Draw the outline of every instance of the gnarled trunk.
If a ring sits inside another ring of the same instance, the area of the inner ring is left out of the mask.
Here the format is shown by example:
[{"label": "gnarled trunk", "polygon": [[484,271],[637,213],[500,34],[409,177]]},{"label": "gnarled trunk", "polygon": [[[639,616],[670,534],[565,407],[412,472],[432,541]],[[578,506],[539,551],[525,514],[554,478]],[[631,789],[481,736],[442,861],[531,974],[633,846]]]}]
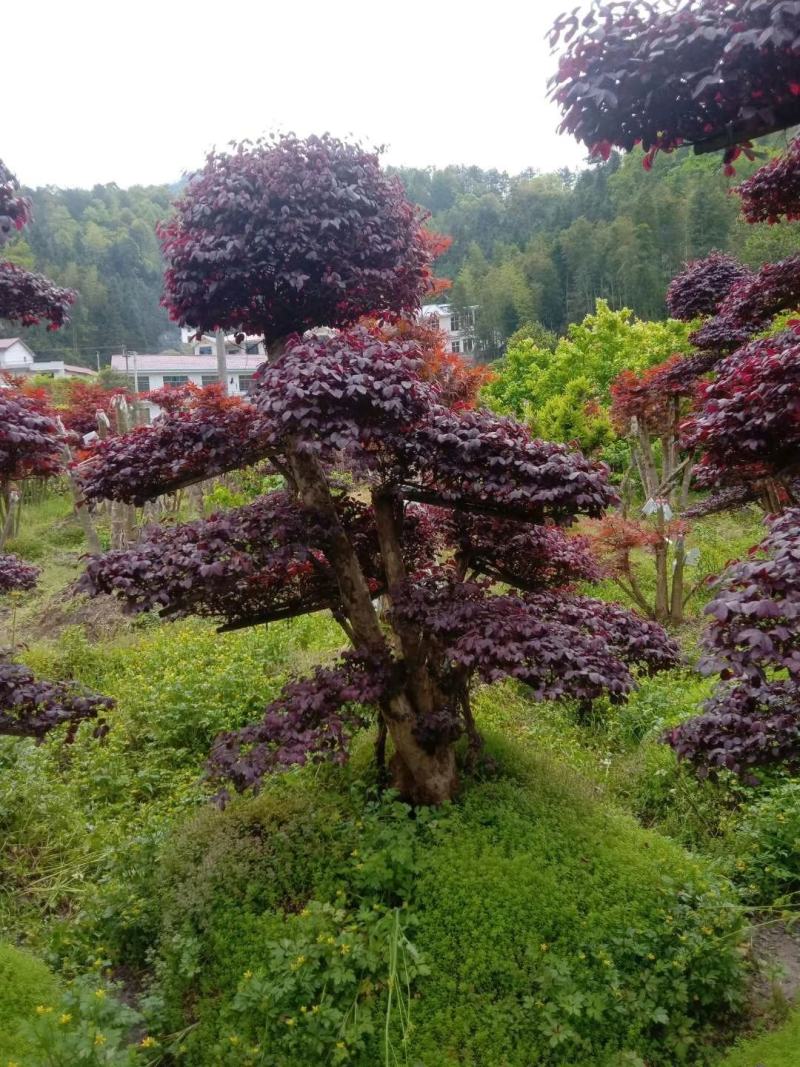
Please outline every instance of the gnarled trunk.
[{"label": "gnarled trunk", "polygon": [[431,751],[421,746],[413,733],[416,718],[409,704],[410,717],[395,718],[395,712],[403,702],[408,704],[408,698],[403,696],[392,701],[395,706],[387,717],[387,726],[395,751],[389,765],[392,786],[397,789],[403,798],[416,805],[437,805],[454,797],[458,783],[454,749],[451,743],[443,743]]},{"label": "gnarled trunk", "polygon": [[[406,674],[404,689],[388,698],[380,710],[394,748],[394,754],[389,764],[391,783],[412,804],[436,805],[454,797],[458,784],[454,750],[451,742],[443,742],[432,749],[421,744],[414,730],[421,718],[433,712],[444,699],[432,682],[424,662],[409,635],[397,634],[399,651],[403,657]],[[381,652],[388,651],[387,641],[356,553],[339,519],[325,474],[318,459],[298,441],[289,444],[288,455],[292,477],[302,503],[323,518],[327,532],[326,554],[336,575],[345,615],[355,646]],[[391,507],[391,500],[378,498],[378,526],[388,583],[395,584],[403,577],[402,559],[395,531],[386,509]]]}]

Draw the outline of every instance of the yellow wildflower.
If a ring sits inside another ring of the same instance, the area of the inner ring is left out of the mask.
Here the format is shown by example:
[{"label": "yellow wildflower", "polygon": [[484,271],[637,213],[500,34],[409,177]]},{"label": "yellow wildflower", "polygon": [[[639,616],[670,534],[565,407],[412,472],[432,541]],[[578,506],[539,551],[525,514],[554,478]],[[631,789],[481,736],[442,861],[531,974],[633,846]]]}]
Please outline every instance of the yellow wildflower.
[{"label": "yellow wildflower", "polygon": [[102,1046],[106,1043],[107,1039],[103,1034],[98,1032],[95,1036],[94,1041],[95,1046]]},{"label": "yellow wildflower", "polygon": [[49,1006],[42,1005],[38,1005],[36,1008],[37,1015],[44,1015],[52,1012],[53,1008]]},{"label": "yellow wildflower", "polygon": [[152,1048],[157,1045],[157,1041],[151,1036],[147,1036],[142,1039],[140,1043],[140,1047],[145,1048]]},{"label": "yellow wildflower", "polygon": [[97,999],[101,1000],[105,999],[106,995],[106,990],[100,988],[95,991],[95,995]]},{"label": "yellow wildflower", "polygon": [[71,1013],[64,1012],[66,1013],[62,1013],[59,1019],[59,1023],[63,1025],[67,1025],[71,1021],[72,1017]]}]

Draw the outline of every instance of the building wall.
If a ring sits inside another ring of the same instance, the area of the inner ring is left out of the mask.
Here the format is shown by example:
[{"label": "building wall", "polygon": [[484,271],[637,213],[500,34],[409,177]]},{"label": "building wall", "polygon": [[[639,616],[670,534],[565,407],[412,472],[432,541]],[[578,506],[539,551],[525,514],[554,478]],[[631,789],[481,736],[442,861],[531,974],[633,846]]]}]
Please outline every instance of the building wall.
[{"label": "building wall", "polygon": [[25,370],[33,366],[34,361],[32,355],[25,345],[18,341],[16,343],[0,351],[0,367],[14,371]]},{"label": "building wall", "polygon": [[449,305],[432,305],[421,309],[421,317],[433,317],[437,320],[439,329],[447,335],[449,350],[464,356],[468,360],[474,358],[479,349],[478,343],[475,334],[475,319],[476,307],[469,308],[459,312],[453,311]]},{"label": "building wall", "polygon": [[[171,374],[162,372],[139,372],[136,378],[129,371],[129,380],[131,389],[135,389],[138,383],[138,392],[145,392],[160,389],[166,385],[179,385],[188,382],[200,387],[216,383],[218,379],[216,373],[208,373],[192,372]],[[228,375],[228,390],[231,395],[248,395],[256,367],[251,371],[231,371]]]}]

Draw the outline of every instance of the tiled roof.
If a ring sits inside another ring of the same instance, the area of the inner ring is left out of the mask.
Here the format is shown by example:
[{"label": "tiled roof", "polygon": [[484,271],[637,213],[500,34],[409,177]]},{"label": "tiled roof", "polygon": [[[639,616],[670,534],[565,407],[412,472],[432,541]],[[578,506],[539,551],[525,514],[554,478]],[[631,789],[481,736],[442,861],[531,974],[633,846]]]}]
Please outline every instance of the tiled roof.
[{"label": "tiled roof", "polygon": [[[203,373],[212,374],[217,372],[217,356],[182,355],[178,354],[160,353],[162,354],[138,354],[135,358],[135,366],[138,373],[163,373],[172,374]],[[265,360],[262,355],[228,354],[227,359],[227,371],[238,372],[244,371],[253,372]],[[120,353],[111,356],[111,365],[113,369],[131,374],[134,370],[134,357],[128,354],[126,366],[126,357]]]}]

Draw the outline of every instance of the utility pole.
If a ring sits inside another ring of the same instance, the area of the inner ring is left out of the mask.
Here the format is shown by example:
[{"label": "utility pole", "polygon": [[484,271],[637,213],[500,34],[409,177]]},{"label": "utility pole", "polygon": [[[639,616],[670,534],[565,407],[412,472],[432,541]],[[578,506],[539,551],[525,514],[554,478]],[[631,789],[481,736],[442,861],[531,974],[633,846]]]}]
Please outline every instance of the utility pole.
[{"label": "utility pole", "polygon": [[227,358],[225,331],[218,329],[216,332],[216,344],[217,368],[218,378],[222,387],[223,395],[228,395]]}]

